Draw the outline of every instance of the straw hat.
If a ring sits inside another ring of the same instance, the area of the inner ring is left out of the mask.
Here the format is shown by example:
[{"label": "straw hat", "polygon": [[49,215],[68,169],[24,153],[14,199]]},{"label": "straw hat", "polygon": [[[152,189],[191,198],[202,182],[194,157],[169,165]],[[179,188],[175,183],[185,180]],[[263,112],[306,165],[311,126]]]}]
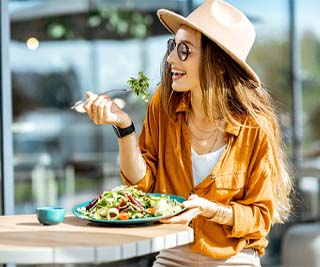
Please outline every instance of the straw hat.
[{"label": "straw hat", "polygon": [[186,18],[171,11],[164,9],[159,9],[157,12],[158,17],[164,26],[175,35],[180,25],[186,25],[199,31],[213,41],[236,61],[249,75],[249,76],[260,84],[260,80],[257,75],[246,62],[246,59],[255,40],[255,31],[253,26],[247,17],[243,13],[224,1],[220,0],[206,0],[201,5],[186,17]]}]

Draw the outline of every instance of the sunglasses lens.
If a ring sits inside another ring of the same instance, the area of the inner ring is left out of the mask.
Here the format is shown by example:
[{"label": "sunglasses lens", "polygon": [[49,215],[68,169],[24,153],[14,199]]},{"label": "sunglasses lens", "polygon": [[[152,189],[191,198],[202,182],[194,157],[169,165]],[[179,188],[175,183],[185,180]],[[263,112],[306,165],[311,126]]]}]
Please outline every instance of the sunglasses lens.
[{"label": "sunglasses lens", "polygon": [[[178,56],[181,61],[185,61],[187,58],[190,52],[189,53],[189,49],[185,43],[181,43],[177,46],[177,50]],[[167,43],[167,51],[168,55],[175,49],[176,45],[175,40],[173,39],[169,39]]]},{"label": "sunglasses lens", "polygon": [[187,46],[183,43],[180,43],[178,46],[177,50],[179,59],[182,61],[185,61],[187,58],[189,54],[189,50]]},{"label": "sunglasses lens", "polygon": [[173,39],[169,39],[167,43],[167,53],[169,54],[174,50],[176,45],[174,40]]}]

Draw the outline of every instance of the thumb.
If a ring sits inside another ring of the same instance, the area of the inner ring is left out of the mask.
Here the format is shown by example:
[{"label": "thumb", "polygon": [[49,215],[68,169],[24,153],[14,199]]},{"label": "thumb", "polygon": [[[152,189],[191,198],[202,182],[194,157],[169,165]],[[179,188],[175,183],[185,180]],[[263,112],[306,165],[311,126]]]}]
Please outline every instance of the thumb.
[{"label": "thumb", "polygon": [[95,95],[95,94],[90,91],[88,91],[87,90],[86,95],[88,98]]},{"label": "thumb", "polygon": [[188,200],[192,200],[200,198],[199,197],[199,196],[195,194],[191,194],[188,199]]}]

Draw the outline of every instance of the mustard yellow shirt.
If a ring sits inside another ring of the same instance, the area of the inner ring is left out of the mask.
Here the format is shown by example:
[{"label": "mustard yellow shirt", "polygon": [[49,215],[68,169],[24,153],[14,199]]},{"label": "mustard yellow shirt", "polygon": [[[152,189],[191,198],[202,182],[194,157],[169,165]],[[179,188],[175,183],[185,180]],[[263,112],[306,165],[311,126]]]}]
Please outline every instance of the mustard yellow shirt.
[{"label": "mustard yellow shirt", "polygon": [[[257,250],[259,255],[263,255],[268,242],[266,237],[270,229],[273,213],[272,188],[271,175],[274,175],[272,169],[273,155],[266,136],[260,128],[248,117],[242,120],[243,126],[234,126],[227,124],[224,137],[227,145],[222,155],[210,174],[196,187],[193,182],[192,169],[191,141],[187,123],[190,100],[190,93],[185,93],[177,99],[176,111],[174,119],[170,119],[163,109],[161,102],[161,85],[153,96],[148,106],[146,117],[139,138],[139,147],[148,167],[145,177],[138,182],[138,187],[146,192],[155,192],[175,194],[187,198],[191,191],[201,197],[224,204],[233,206],[234,220],[232,227],[215,223],[202,216],[198,216],[192,221],[195,234],[192,250],[214,258],[227,258],[238,253],[244,248],[253,248]],[[121,171],[121,177],[126,184],[131,184]]]}]

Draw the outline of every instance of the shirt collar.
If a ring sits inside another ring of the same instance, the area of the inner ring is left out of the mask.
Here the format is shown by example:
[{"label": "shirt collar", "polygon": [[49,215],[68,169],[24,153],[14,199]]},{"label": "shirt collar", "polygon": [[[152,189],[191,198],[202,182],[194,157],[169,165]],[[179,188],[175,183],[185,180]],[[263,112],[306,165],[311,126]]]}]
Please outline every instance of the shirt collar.
[{"label": "shirt collar", "polygon": [[226,128],[226,133],[232,134],[233,135],[238,136],[240,131],[241,126],[239,125],[233,125],[229,123],[227,123]]},{"label": "shirt collar", "polygon": [[187,112],[189,108],[191,100],[191,92],[190,91],[183,93],[183,95],[181,97],[176,109],[176,113],[183,112]]}]

